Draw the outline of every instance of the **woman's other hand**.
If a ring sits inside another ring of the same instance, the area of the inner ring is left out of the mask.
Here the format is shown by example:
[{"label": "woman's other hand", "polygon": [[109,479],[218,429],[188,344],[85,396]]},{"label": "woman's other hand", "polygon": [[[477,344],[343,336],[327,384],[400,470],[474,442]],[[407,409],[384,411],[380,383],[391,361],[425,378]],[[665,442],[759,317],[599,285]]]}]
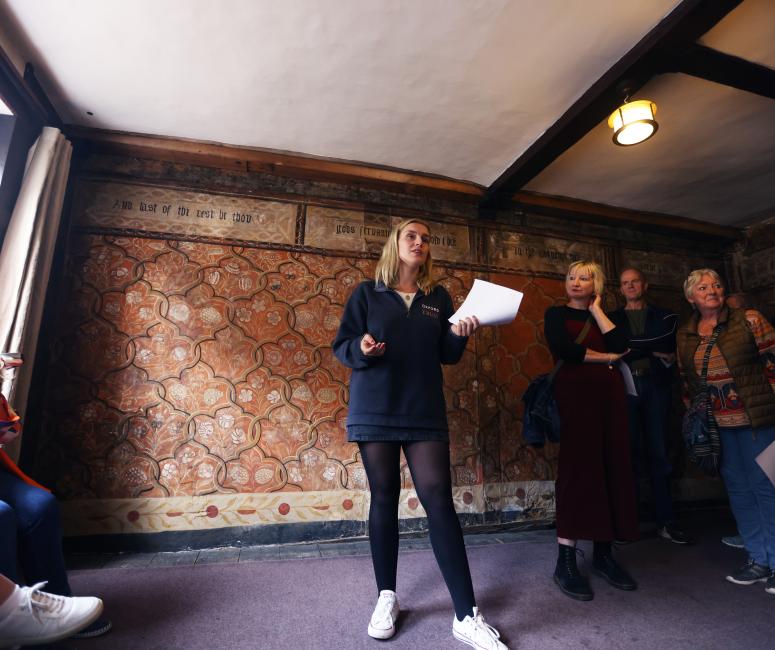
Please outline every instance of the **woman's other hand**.
[{"label": "woman's other hand", "polygon": [[609,366],[611,366],[620,360],[628,354],[632,350],[628,349],[621,353],[604,353],[607,357],[607,362]]},{"label": "woman's other hand", "polygon": [[452,325],[451,330],[455,335],[467,337],[472,335],[479,326],[480,324],[476,316],[461,318],[456,324]]},{"label": "woman's other hand", "polygon": [[370,334],[366,333],[362,338],[360,344],[360,349],[364,356],[380,356],[384,355],[385,349],[385,342],[377,342]]}]

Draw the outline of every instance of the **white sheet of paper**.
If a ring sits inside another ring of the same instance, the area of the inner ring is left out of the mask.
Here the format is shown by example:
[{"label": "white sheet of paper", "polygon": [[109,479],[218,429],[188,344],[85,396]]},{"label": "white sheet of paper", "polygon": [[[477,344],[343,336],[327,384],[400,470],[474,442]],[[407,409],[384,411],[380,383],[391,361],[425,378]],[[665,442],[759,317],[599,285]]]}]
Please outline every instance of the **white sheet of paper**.
[{"label": "white sheet of paper", "polygon": [[755,459],[756,463],[760,466],[771,482],[775,485],[775,442],[773,442],[764,449]]},{"label": "white sheet of paper", "polygon": [[631,371],[628,365],[620,359],[616,362],[617,366],[623,377],[626,388],[626,393],[634,397],[638,396]]},{"label": "white sheet of paper", "polygon": [[518,291],[479,279],[475,279],[473,286],[462,305],[448,320],[454,325],[462,318],[476,316],[481,325],[500,325],[512,322],[515,318],[524,294]]}]

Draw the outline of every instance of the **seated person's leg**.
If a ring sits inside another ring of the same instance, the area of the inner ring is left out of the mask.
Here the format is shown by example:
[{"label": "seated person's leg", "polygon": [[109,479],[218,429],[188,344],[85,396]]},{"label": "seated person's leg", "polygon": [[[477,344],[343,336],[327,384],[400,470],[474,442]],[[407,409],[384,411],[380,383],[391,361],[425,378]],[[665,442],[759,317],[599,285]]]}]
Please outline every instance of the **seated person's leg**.
[{"label": "seated person's leg", "polygon": [[[68,581],[62,550],[62,539],[59,504],[54,496],[45,490],[29,485],[14,475],[0,469],[0,496],[11,507],[16,520],[19,562],[26,582],[40,587],[46,581],[46,598],[54,598],[51,594],[68,597],[72,594]],[[112,627],[110,619],[98,616],[102,611],[102,601],[95,599],[67,598],[67,603],[88,603],[99,602],[99,611],[77,635],[81,638],[99,636],[109,631]],[[40,593],[33,588],[31,592]]]},{"label": "seated person's leg", "polygon": [[29,485],[16,476],[0,469],[0,496],[13,510],[16,520],[19,560],[26,584],[31,584],[46,581],[48,592],[66,596],[71,595],[63,558],[59,506],[55,497],[47,491]]},{"label": "seated person's leg", "polygon": [[[12,581],[17,581],[17,532],[16,517],[12,508],[5,501],[0,500],[0,572],[6,576]],[[2,493],[0,493],[1,500]]]}]

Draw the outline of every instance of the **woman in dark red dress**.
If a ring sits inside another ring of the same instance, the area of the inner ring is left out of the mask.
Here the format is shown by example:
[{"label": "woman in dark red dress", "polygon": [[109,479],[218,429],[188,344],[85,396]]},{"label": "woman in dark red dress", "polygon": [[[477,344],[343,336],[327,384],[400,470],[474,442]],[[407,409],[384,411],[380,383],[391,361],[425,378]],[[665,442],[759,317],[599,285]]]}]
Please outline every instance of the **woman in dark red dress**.
[{"label": "woman in dark red dress", "polygon": [[613,560],[611,543],[615,539],[636,539],[638,535],[633,476],[631,471],[625,384],[616,363],[626,350],[628,341],[604,313],[601,298],[606,279],[598,263],[583,260],[571,263],[566,278],[567,306],[549,308],[545,315],[545,334],[554,358],[564,362],[555,378],[554,388],[561,423],[559,463],[555,494],[559,551],[554,580],[565,594],[578,600],[590,600],[594,597],[588,581],[577,569],[575,547],[578,539],[594,540],[592,569],[615,587],[626,590],[636,590],[636,582]]}]

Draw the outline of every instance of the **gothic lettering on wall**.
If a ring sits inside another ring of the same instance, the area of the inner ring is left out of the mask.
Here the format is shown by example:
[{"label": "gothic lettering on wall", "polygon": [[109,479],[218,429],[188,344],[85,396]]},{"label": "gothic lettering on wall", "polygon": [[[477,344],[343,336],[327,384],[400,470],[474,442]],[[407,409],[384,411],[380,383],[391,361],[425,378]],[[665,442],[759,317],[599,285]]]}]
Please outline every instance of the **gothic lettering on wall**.
[{"label": "gothic lettering on wall", "polygon": [[306,214],[304,245],[316,248],[360,252],[379,252],[391,229],[389,216],[365,212],[361,210],[341,209],[308,204]]},{"label": "gothic lettering on wall", "polygon": [[451,262],[468,262],[472,261],[469,226],[444,223],[426,219],[430,227],[431,233],[431,243],[434,259]]},{"label": "gothic lettering on wall", "polygon": [[[261,243],[294,245],[296,214],[298,203],[194,192],[169,188],[110,182],[84,181],[80,184],[75,212],[78,226],[104,228],[193,237],[203,237]],[[328,250],[379,253],[393,225],[404,218],[364,210],[313,205],[307,205],[303,245]],[[434,259],[452,262],[470,262],[472,258],[468,225],[448,223],[426,219],[430,225]]]},{"label": "gothic lettering on wall", "polygon": [[[315,248],[379,253],[393,226],[404,218],[360,210],[344,209],[310,205],[307,208],[305,235],[305,245]],[[471,255],[468,226],[441,222],[423,218],[431,228],[431,243],[434,259],[452,262],[469,262]]]},{"label": "gothic lettering on wall", "polygon": [[168,188],[119,183],[86,181],[80,184],[76,209],[77,225],[189,236],[199,236],[247,241],[294,244],[296,212],[297,208],[295,203],[187,191]]},{"label": "gothic lettering on wall", "polygon": [[691,270],[714,265],[698,257],[678,256],[672,254],[653,251],[644,251],[625,249],[622,252],[622,269],[631,266],[641,270],[650,284],[674,287],[681,287]]},{"label": "gothic lettering on wall", "polygon": [[603,248],[584,242],[572,242],[567,240],[503,231],[490,231],[487,238],[489,260],[493,263],[516,271],[529,272],[550,273],[564,275],[570,263],[579,259],[603,260]]}]

